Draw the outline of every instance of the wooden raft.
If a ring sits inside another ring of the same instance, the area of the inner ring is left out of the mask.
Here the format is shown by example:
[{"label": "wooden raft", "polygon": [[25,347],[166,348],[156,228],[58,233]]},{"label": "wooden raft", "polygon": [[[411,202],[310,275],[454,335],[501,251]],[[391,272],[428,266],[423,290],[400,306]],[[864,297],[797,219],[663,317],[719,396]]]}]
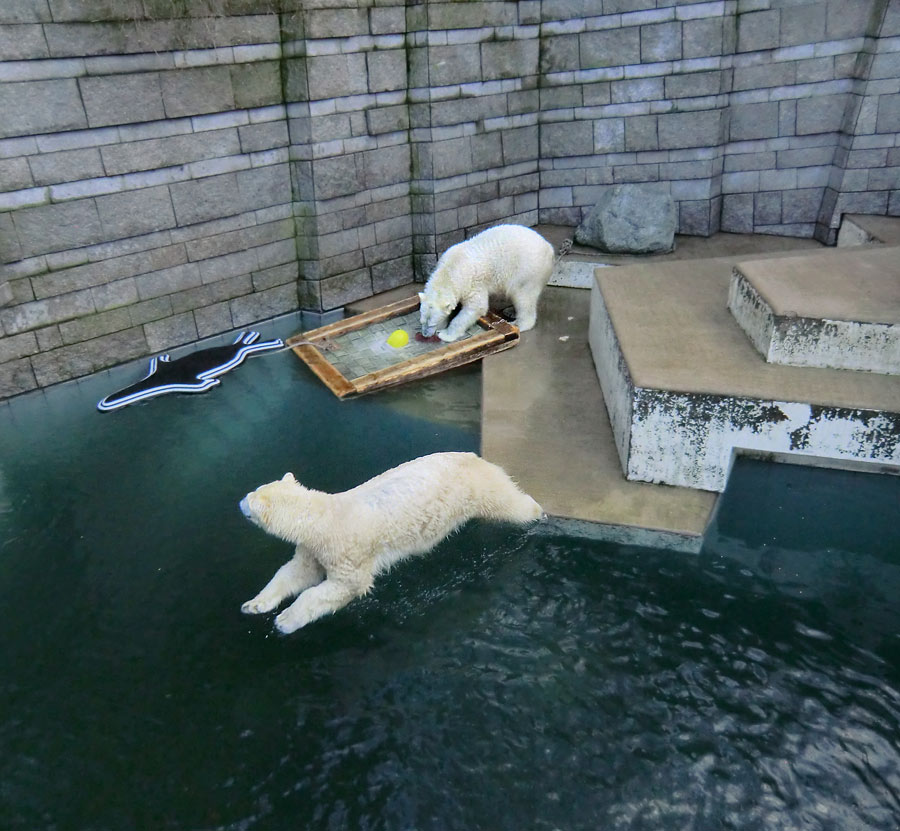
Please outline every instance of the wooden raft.
[{"label": "wooden raft", "polygon": [[481,331],[455,342],[437,346],[424,354],[398,362],[385,368],[349,379],[327,358],[329,340],[417,310],[420,303],[418,295],[409,298],[290,337],[284,342],[295,352],[338,398],[353,397],[413,381],[461,366],[515,346],[519,338],[519,328],[490,311],[477,321]]}]

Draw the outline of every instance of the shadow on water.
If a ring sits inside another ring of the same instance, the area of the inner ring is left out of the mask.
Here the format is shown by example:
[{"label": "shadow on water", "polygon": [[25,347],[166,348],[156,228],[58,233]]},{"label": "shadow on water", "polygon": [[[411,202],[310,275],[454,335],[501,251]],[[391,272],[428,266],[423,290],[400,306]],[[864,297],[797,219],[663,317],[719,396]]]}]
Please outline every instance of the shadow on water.
[{"label": "shadow on water", "polygon": [[[424,558],[400,564],[363,600],[287,638],[273,634],[272,616],[246,617],[238,611],[291,552],[244,520],[236,506],[243,493],[290,470],[312,488],[341,490],[406,459],[436,450],[477,449],[479,372],[472,368],[390,393],[340,403],[288,352],[250,360],[207,395],[162,399],[102,415],[93,406],[121,380],[103,376],[0,406],[0,746],[0,827],[12,829],[522,829],[894,829],[900,812],[900,708],[895,597],[897,491],[865,491],[868,482],[826,486],[779,479],[769,470],[737,470],[700,557],[543,535],[486,523],[470,523]],[[864,508],[868,519],[885,510],[883,531],[869,537],[857,514]],[[805,527],[795,517],[821,508],[826,516]]]}]

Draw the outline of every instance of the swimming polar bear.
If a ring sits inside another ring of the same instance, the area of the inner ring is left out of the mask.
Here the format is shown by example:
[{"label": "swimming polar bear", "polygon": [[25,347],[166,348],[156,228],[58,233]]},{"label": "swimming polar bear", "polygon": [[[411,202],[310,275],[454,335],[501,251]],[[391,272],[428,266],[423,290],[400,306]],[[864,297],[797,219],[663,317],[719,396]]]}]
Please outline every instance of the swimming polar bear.
[{"label": "swimming polar bear", "polygon": [[526,525],[543,517],[541,506],[522,491],[502,469],[470,452],[445,452],[423,456],[389,470],[348,491],[332,494],[305,488],[288,472],[282,479],[261,486],[240,500],[241,512],[263,530],[297,546],[293,558],[280,568],[258,595],[240,607],[245,614],[272,612],[285,598],[300,596],[276,617],[275,624],[280,631],[289,634],[328,613],[333,613],[372,588],[374,577],[402,559],[426,552],[465,522],[474,517]]},{"label": "swimming polar bear", "polygon": [[[456,341],[488,310],[490,296],[505,296],[515,307],[517,328],[524,333],[536,324],[538,299],[552,272],[555,261],[555,250],[541,235],[526,226],[509,224],[490,227],[468,240],[452,246],[442,254],[423,292],[419,292],[421,333],[425,338],[436,334],[444,342]],[[448,325],[449,317],[460,303],[462,308]]]}]

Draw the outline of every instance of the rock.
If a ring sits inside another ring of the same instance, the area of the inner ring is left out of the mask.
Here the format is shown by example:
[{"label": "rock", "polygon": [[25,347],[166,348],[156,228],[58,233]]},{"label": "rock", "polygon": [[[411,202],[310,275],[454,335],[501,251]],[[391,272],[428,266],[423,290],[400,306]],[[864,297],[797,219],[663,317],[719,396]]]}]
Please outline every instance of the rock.
[{"label": "rock", "polygon": [[604,190],[600,198],[576,230],[575,239],[577,243],[590,246],[611,253],[659,253],[673,250],[676,225],[676,209],[670,194],[657,184],[624,184],[612,186]]}]

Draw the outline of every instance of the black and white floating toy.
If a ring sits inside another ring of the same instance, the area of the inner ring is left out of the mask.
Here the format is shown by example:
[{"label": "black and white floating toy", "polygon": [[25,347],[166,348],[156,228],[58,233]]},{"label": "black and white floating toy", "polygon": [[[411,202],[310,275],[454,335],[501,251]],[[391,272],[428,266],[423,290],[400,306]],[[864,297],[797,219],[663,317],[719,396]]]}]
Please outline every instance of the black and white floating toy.
[{"label": "black and white floating toy", "polygon": [[218,377],[241,364],[248,355],[283,348],[284,342],[280,339],[256,343],[260,333],[251,331],[240,334],[232,344],[199,350],[172,361],[168,354],[151,358],[148,375],[140,381],[102,399],[96,407],[101,411],[112,411],[134,403],[169,393],[195,393],[204,392],[219,384]]}]

